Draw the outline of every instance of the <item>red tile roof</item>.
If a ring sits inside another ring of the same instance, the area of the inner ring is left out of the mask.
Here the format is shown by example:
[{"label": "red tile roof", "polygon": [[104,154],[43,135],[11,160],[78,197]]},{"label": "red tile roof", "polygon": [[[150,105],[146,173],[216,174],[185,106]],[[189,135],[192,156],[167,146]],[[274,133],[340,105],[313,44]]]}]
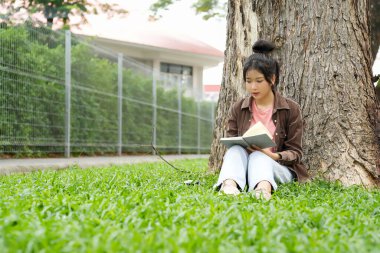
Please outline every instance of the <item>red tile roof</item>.
[{"label": "red tile roof", "polygon": [[221,87],[220,85],[212,85],[208,84],[210,85],[203,85],[203,88],[204,92],[219,92]]},{"label": "red tile roof", "polygon": [[219,57],[224,57],[223,52],[207,44],[195,39],[189,37],[168,32],[150,31],[146,32],[142,31],[135,32],[132,35],[132,31],[127,33],[123,36],[123,40],[134,43],[157,47],[187,52],[198,54],[202,54],[207,55]]},{"label": "red tile roof", "polygon": [[96,36],[114,40],[161,48],[181,51],[196,54],[206,55],[223,58],[225,53],[205,43],[190,37],[185,34],[180,34],[176,32],[164,29],[151,22],[145,23],[133,24],[133,22],[127,22],[117,18],[109,19],[104,19],[100,16],[88,17],[88,24],[81,25],[79,29],[74,27],[72,29],[73,33],[91,36]]}]

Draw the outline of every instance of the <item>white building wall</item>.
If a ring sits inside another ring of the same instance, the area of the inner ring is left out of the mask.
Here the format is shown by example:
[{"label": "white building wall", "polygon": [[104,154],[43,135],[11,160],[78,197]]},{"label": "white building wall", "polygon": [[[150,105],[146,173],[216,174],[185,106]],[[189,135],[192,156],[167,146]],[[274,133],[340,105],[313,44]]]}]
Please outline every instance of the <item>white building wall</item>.
[{"label": "white building wall", "polygon": [[203,98],[203,67],[193,66],[193,95],[196,100],[202,100]]}]

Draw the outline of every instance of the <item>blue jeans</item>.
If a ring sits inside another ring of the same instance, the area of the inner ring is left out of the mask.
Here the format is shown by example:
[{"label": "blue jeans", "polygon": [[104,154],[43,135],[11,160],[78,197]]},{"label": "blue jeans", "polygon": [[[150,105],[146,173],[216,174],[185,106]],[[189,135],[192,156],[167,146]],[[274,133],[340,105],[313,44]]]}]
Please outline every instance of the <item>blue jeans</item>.
[{"label": "blue jeans", "polygon": [[224,157],[222,166],[217,183],[214,187],[219,189],[224,180],[230,179],[234,180],[238,185],[241,190],[244,190],[247,183],[248,183],[248,191],[252,191],[260,181],[267,180],[272,186],[273,190],[277,190],[277,183],[287,183],[292,181],[294,177],[291,171],[285,166],[281,165],[271,158],[263,153],[258,151],[255,151],[249,154],[243,147],[236,145],[228,149]]}]

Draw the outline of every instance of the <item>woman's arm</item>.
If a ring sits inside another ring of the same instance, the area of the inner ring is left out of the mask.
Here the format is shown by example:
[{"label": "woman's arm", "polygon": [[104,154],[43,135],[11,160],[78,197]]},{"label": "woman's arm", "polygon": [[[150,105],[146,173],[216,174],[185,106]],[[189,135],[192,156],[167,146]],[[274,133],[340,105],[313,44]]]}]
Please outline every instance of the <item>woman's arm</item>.
[{"label": "woman's arm", "polygon": [[256,150],[262,152],[270,157],[274,160],[279,160],[286,164],[292,164],[300,161],[303,155],[302,148],[303,123],[302,116],[300,109],[298,105],[293,105],[291,109],[288,122],[288,126],[283,126],[288,129],[287,134],[287,138],[283,144],[283,148],[281,152],[272,152],[271,149],[261,149],[255,146],[247,149],[251,151]]},{"label": "woman's arm", "polygon": [[298,104],[291,107],[288,123],[288,126],[284,126],[287,130],[287,137],[283,145],[283,151],[279,152],[281,156],[280,160],[287,164],[291,164],[299,162],[302,158],[303,154],[302,148],[303,126],[302,114]]},{"label": "woman's arm", "polygon": [[282,159],[282,157],[280,153],[278,153],[272,152],[270,148],[264,149],[262,149],[254,145],[250,145],[252,146],[247,148],[247,149],[252,152],[255,151],[259,151],[263,153],[272,158],[272,159],[277,161],[278,160]]},{"label": "woman's arm", "polygon": [[231,106],[228,116],[227,129],[227,137],[234,137],[238,136],[238,127],[237,116],[237,112],[236,107],[237,103],[236,103]]}]

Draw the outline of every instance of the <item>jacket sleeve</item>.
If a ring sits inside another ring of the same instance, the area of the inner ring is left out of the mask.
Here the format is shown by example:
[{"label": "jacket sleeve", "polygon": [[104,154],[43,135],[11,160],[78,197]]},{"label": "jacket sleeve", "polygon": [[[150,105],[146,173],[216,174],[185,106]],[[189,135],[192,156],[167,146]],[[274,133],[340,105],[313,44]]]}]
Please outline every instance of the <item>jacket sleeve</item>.
[{"label": "jacket sleeve", "polygon": [[282,164],[287,165],[298,163],[301,161],[303,154],[302,147],[303,127],[303,123],[301,111],[299,105],[297,105],[291,109],[290,112],[287,129],[287,137],[284,142],[283,151],[278,153],[283,157],[280,161]]},{"label": "jacket sleeve", "polygon": [[234,137],[238,136],[238,122],[237,124],[238,118],[237,111],[239,107],[238,108],[238,103],[234,103],[231,107],[229,111],[227,125],[227,137]]}]

